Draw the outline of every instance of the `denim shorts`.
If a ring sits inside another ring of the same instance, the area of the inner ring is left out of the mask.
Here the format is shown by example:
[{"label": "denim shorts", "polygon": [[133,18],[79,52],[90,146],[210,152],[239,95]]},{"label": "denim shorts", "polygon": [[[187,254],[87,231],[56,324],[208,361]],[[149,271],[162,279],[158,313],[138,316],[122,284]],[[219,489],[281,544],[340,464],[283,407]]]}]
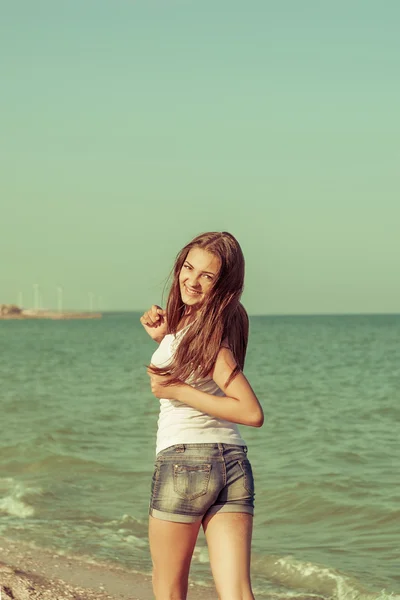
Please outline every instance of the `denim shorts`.
[{"label": "denim shorts", "polygon": [[151,488],[150,515],[159,519],[184,523],[191,523],[201,520],[206,516],[220,512],[254,513],[254,483],[251,465],[247,457],[247,448],[243,446],[219,443],[179,444],[164,449],[157,455]]}]

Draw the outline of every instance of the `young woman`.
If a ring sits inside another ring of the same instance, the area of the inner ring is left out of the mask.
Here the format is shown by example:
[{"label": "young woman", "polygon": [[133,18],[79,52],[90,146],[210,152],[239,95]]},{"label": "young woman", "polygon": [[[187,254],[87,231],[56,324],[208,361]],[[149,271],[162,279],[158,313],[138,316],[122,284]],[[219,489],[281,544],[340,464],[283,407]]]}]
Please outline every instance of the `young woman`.
[{"label": "young woman", "polygon": [[176,260],[166,310],[155,305],[139,319],[145,330],[159,345],[152,357],[149,369],[152,393],[160,399],[155,470],[153,475],[150,508],[149,537],[153,568],[153,589],[157,600],[185,600],[187,596],[189,568],[200,526],[204,528],[214,580],[220,600],[254,600],[250,579],[250,553],[254,504],[254,481],[245,443],[239,432],[237,423],[257,427],[263,424],[263,410],[243,372],[248,336],[248,317],[240,301],[244,283],[244,258],[237,240],[227,232],[209,232],[196,237],[180,251]]}]

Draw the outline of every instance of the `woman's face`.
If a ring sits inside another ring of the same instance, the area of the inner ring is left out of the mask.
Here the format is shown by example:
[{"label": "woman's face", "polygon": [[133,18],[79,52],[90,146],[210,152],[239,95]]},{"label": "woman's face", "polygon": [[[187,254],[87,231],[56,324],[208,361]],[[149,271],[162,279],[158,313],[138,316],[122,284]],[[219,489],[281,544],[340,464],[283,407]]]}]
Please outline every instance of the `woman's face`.
[{"label": "woman's face", "polygon": [[201,248],[195,247],[190,250],[182,267],[179,276],[180,292],[183,303],[197,311],[201,306],[209,293],[217,279],[221,264],[219,257]]}]

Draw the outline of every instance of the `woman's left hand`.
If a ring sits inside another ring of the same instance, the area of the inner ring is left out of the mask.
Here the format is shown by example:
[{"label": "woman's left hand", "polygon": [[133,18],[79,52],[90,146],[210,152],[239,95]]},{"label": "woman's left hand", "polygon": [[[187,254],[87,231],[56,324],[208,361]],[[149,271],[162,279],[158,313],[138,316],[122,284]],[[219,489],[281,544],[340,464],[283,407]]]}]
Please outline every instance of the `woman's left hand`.
[{"label": "woman's left hand", "polygon": [[155,397],[159,398],[168,399],[176,399],[176,393],[179,386],[175,385],[167,386],[160,384],[167,382],[172,378],[166,375],[165,376],[155,375],[148,368],[147,372],[150,378],[151,390]]}]

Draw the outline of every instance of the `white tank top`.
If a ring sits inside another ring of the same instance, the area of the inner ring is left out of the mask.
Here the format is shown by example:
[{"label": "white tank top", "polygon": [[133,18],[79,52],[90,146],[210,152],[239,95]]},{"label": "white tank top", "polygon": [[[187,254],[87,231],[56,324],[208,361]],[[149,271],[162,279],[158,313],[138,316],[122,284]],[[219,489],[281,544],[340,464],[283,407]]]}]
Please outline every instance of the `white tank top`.
[{"label": "white tank top", "polygon": [[[176,400],[160,399],[160,409],[157,435],[156,454],[167,447],[177,444],[202,443],[223,443],[240,445],[244,446],[245,442],[240,435],[237,424],[204,413]],[[176,334],[167,334],[163,339],[152,356],[151,363],[158,367],[167,366],[171,361],[178,344],[187,327]],[[225,395],[212,378],[202,378],[195,381],[190,379],[185,382],[198,390],[221,397]]]}]

